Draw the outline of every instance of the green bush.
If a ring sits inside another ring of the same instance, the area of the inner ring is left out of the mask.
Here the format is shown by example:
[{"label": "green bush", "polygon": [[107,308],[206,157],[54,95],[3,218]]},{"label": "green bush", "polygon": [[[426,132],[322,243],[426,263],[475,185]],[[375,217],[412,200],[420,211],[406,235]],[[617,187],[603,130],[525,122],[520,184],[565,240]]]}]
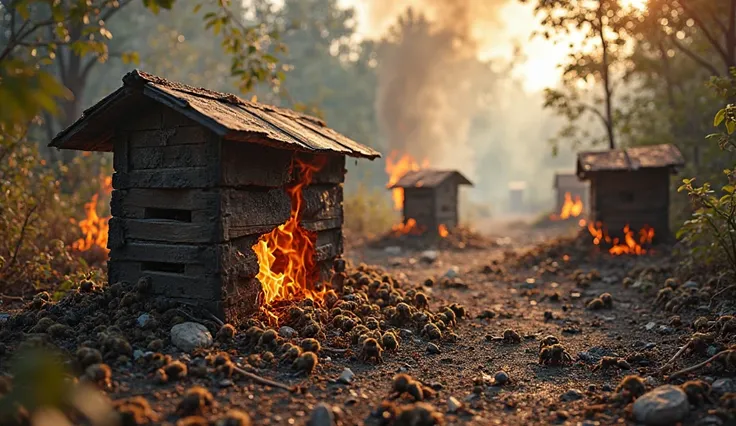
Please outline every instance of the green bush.
[{"label": "green bush", "polygon": [[[729,266],[731,272],[736,272],[736,171],[727,168],[723,173],[727,182],[717,191],[712,188],[710,182],[705,182],[700,186],[696,186],[694,178],[684,180],[678,191],[688,193],[693,209],[692,217],[686,221],[678,232],[678,236],[692,251],[692,259],[711,265],[716,264],[724,264]],[[736,129],[736,105],[730,104],[717,113],[714,120],[714,125],[724,131],[709,135],[708,140],[717,140],[721,150],[728,151],[736,150],[736,144],[732,137]]]},{"label": "green bush", "polygon": [[356,190],[346,194],[344,201],[344,216],[345,220],[344,227],[350,238],[372,238],[386,233],[391,230],[392,226],[401,220],[400,215],[391,208],[392,204],[388,198],[387,191],[375,188],[370,189],[361,184]]},{"label": "green bush", "polygon": [[[86,261],[70,252],[69,244],[81,236],[79,228],[69,220],[84,214],[82,206],[89,196],[86,190],[65,195],[61,190],[60,176],[68,175],[69,168],[61,166],[55,168],[48,164],[38,152],[37,145],[26,138],[26,128],[14,127],[0,132],[0,293],[20,294],[40,289],[55,289],[65,282],[74,281],[92,272]],[[78,176],[82,176],[82,171],[75,171]]]}]

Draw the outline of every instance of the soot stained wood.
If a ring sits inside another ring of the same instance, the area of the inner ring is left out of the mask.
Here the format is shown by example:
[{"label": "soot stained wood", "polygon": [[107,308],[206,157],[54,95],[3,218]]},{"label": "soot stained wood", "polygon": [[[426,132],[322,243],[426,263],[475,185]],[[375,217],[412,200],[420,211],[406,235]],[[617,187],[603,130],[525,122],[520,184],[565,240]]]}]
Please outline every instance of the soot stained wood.
[{"label": "soot stained wood", "polygon": [[219,181],[219,186],[230,187],[248,187],[252,186],[275,187],[282,187],[290,181],[291,174],[290,170],[293,153],[268,147],[223,140],[221,144],[221,175]]}]

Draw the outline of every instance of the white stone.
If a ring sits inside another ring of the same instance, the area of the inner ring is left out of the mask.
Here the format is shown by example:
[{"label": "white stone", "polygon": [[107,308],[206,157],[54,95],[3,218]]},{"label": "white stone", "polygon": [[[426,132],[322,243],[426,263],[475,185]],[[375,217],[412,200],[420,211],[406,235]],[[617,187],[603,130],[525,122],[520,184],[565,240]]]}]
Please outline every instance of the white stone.
[{"label": "white stone", "polygon": [[398,255],[400,254],[402,250],[401,247],[397,246],[389,246],[384,249],[385,253],[389,254],[390,255]]},{"label": "white stone", "polygon": [[185,352],[191,352],[197,348],[206,348],[211,346],[213,342],[212,335],[204,325],[193,322],[185,322],[174,326],[171,328],[171,340],[174,345]]},{"label": "white stone", "polygon": [[286,326],[283,326],[279,328],[279,335],[285,338],[291,338],[296,336],[297,332],[294,328]]},{"label": "white stone", "polygon": [[459,400],[452,396],[450,396],[447,401],[448,408],[448,412],[453,413],[457,412],[462,406],[462,404]]},{"label": "white stone", "polygon": [[646,330],[652,330],[656,325],[656,323],[654,322],[650,322],[646,324],[645,327]]},{"label": "white stone", "polygon": [[455,266],[451,266],[448,270],[444,275],[446,277],[450,279],[457,277],[459,274],[459,267]]},{"label": "white stone", "polygon": [[137,319],[137,324],[138,322],[139,327],[144,328],[149,324],[151,320],[151,316],[149,314],[145,313],[140,315]]},{"label": "white stone", "polygon": [[437,260],[438,256],[438,252],[435,250],[426,250],[421,253],[420,260],[424,262],[430,263],[434,263]]},{"label": "white stone", "polygon": [[676,424],[681,421],[688,415],[689,409],[689,405],[687,396],[683,390],[678,387],[670,385],[663,385],[643,395],[634,402],[633,409],[633,413],[636,420],[649,426],[663,426]]},{"label": "white stone", "polygon": [[345,368],[341,374],[338,379],[338,382],[342,383],[347,384],[351,383],[353,378],[355,375],[350,368]]}]

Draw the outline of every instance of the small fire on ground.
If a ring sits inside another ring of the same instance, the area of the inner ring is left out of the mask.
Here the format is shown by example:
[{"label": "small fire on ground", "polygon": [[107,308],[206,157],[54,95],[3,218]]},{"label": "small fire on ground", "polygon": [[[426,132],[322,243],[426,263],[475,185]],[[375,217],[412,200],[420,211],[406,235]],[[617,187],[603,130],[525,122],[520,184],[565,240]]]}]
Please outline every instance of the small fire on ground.
[{"label": "small fire on ground", "polygon": [[[429,160],[425,159],[419,161],[415,159],[408,153],[402,154],[397,151],[392,151],[387,158],[385,170],[389,179],[386,187],[390,187],[399,181],[405,175],[409,172],[429,168]],[[394,188],[392,191],[394,210],[398,211],[402,210],[404,201],[404,194],[402,188]]]},{"label": "small fire on ground", "polygon": [[317,162],[310,164],[297,160],[295,165],[298,167],[300,180],[287,189],[291,202],[291,214],[289,219],[269,233],[262,236],[252,248],[256,255],[259,267],[257,278],[261,284],[263,295],[262,311],[274,322],[278,322],[278,316],[271,311],[271,306],[281,301],[296,300],[307,298],[316,301],[322,301],[326,289],[314,289],[319,278],[315,258],[316,233],[305,229],[301,226],[302,206],[303,202],[302,189],[311,182],[313,174],[322,168],[323,162]]},{"label": "small fire on ground", "polygon": [[101,179],[102,185],[99,191],[93,195],[89,202],[84,204],[85,218],[78,221],[72,218],[70,222],[79,226],[83,236],[71,244],[72,250],[79,252],[97,251],[103,253],[106,258],[109,251],[107,248],[108,236],[108,223],[111,216],[100,217],[98,213],[98,204],[100,193],[107,197],[112,191],[112,177],[105,177]]},{"label": "small fire on ground", "polygon": [[579,195],[575,195],[574,200],[570,192],[566,192],[564,196],[564,202],[559,213],[550,215],[550,219],[554,221],[562,220],[566,220],[570,218],[578,217],[583,213],[584,207],[581,199]]},{"label": "small fire on ground", "polygon": [[[392,232],[395,236],[408,235],[412,235],[419,236],[424,235],[427,231],[426,227],[418,224],[414,218],[410,218],[406,220],[406,222],[397,224],[392,227]],[[437,234],[442,238],[447,238],[449,234],[449,231],[446,225],[440,224],[437,230]]]},{"label": "small fire on ground", "polygon": [[652,243],[655,235],[655,230],[649,226],[645,226],[636,232],[627,225],[623,228],[623,238],[615,237],[611,237],[605,229],[601,222],[591,223],[581,220],[579,226],[586,227],[593,238],[593,243],[598,246],[610,246],[608,252],[613,255],[622,255],[626,254],[633,255],[642,255],[647,253],[645,246]]}]

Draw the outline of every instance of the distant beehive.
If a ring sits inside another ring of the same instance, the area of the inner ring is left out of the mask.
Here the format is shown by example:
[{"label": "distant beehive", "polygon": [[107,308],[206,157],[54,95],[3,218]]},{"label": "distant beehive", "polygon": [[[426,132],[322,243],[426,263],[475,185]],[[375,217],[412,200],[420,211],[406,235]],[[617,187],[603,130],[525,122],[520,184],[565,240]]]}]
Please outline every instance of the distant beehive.
[{"label": "distant beehive", "polygon": [[515,213],[523,213],[525,210],[524,197],[527,185],[526,186],[526,182],[520,181],[516,181],[508,183],[509,193],[509,208],[510,212]]},{"label": "distant beehive", "polygon": [[402,188],[404,193],[403,214],[405,223],[410,219],[414,219],[421,229],[436,231],[441,224],[449,228],[455,228],[459,223],[459,214],[458,210],[459,196],[459,185],[473,185],[468,179],[457,171],[453,171],[429,169],[409,172],[388,189]]},{"label": "distant beehive", "polygon": [[565,202],[565,197],[568,192],[570,195],[571,199],[575,200],[578,196],[582,203],[583,203],[584,211],[588,211],[589,199],[589,184],[585,181],[581,181],[575,173],[556,173],[554,180],[554,188],[556,191],[556,211],[560,212]]},{"label": "distant beehive", "polygon": [[300,226],[315,233],[315,260],[320,272],[328,271],[333,259],[342,254],[343,190],[345,156],[373,158],[381,155],[329,129],[321,120],[281,108],[242,100],[232,95],[196,88],[134,70],[123,78],[123,86],[86,111],[79,120],[56,136],[50,145],[58,148],[91,151],[114,151],[114,169],[108,247],[111,251],[108,269],[110,282],[135,281],[144,275],[151,278],[154,292],[184,302],[208,308],[217,315],[231,321],[258,308],[261,288],[256,276],[259,271],[258,260],[252,248],[261,235],[269,233],[291,217],[291,200],[285,189],[297,179],[295,161],[321,160],[324,164],[302,191],[303,201]]},{"label": "distant beehive", "polygon": [[683,156],[675,146],[668,144],[663,144],[608,151],[578,153],[576,174],[582,180],[590,180],[590,221],[599,222],[613,235],[619,232],[628,224],[634,231],[646,226],[653,227],[655,231],[655,238],[668,238],[670,234],[669,225],[669,204],[670,176],[685,164]]}]

